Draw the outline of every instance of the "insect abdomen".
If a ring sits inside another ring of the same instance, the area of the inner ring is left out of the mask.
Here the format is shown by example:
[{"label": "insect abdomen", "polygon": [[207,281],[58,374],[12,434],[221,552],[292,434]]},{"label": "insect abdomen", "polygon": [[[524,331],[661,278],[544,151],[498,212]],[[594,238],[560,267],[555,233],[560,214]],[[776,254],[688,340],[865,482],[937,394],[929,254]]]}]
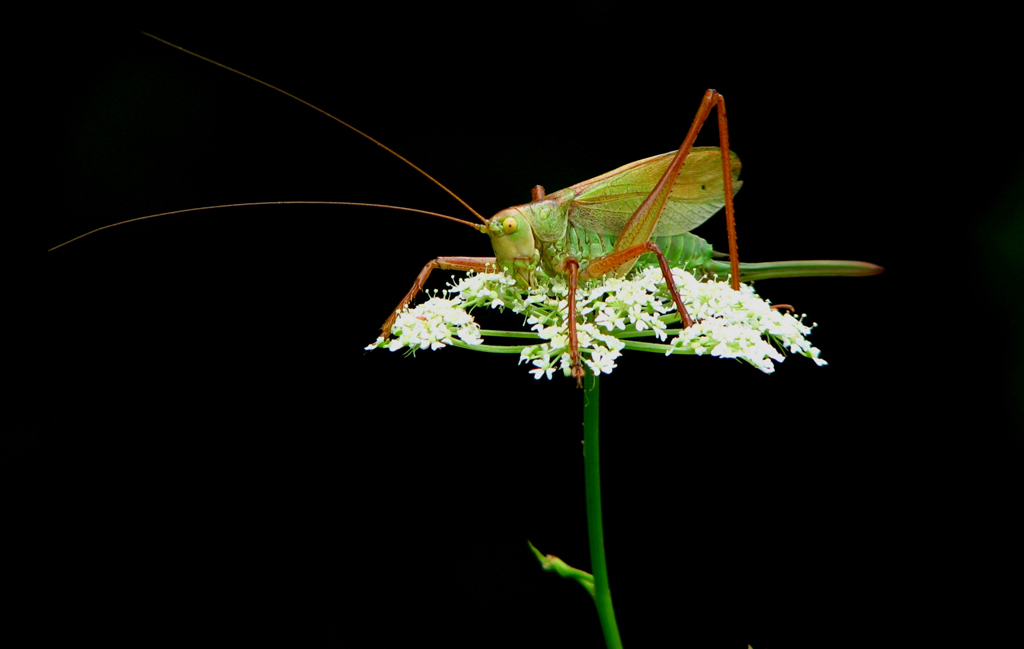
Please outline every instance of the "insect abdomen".
[{"label": "insect abdomen", "polygon": [[[691,269],[702,267],[712,259],[713,252],[710,244],[702,238],[687,232],[678,235],[655,237],[651,239],[662,251],[670,265]],[[616,239],[613,235],[599,234],[569,224],[566,235],[566,251],[578,260],[584,267],[594,259],[612,253]],[[657,259],[653,253],[647,253],[640,257],[635,267],[640,268],[657,265]]]},{"label": "insect abdomen", "polygon": [[[713,252],[711,245],[703,239],[691,233],[688,232],[670,236],[652,237],[652,241],[660,248],[670,266],[683,268],[689,270],[701,267],[711,260]],[[638,261],[637,267],[657,266],[657,257],[652,253],[648,253],[641,256]]]}]

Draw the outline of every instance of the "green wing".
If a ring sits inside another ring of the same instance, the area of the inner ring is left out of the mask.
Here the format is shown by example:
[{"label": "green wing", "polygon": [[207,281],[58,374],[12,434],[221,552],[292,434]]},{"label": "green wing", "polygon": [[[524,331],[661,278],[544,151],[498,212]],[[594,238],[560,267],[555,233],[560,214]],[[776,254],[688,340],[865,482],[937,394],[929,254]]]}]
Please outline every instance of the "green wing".
[{"label": "green wing", "polygon": [[[569,220],[573,225],[598,234],[617,235],[666,170],[676,152],[667,153],[636,161],[571,187],[576,196],[569,208]],[[725,205],[720,151],[718,147],[698,147],[691,150],[677,179],[652,236],[672,236],[688,232],[708,219]],[[730,151],[734,195],[742,183],[738,180],[741,163],[735,152]]]}]

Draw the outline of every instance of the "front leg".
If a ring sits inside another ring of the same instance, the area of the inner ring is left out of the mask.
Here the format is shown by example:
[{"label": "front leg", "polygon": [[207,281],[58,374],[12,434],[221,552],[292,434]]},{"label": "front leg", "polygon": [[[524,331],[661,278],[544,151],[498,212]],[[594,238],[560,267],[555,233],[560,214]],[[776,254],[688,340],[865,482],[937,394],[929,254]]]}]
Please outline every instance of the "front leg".
[{"label": "front leg", "polygon": [[406,308],[422,289],[431,272],[436,269],[471,271],[481,273],[496,269],[498,264],[495,257],[463,257],[451,256],[449,257],[439,257],[427,263],[418,275],[412,287],[381,327],[381,334],[382,338],[388,338],[399,313],[402,309]]}]

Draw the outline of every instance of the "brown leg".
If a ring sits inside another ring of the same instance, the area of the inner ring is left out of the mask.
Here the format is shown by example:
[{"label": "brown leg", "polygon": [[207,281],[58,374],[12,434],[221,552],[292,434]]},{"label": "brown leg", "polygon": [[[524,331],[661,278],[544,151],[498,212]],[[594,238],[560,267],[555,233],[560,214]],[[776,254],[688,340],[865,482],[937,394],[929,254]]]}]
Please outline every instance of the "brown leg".
[{"label": "brown leg", "polygon": [[735,221],[735,211],[733,201],[732,181],[725,99],[719,93],[717,102],[720,143],[723,165],[725,202],[731,273],[731,285],[734,290],[739,291],[739,273],[738,248]]},{"label": "brown leg", "polygon": [[575,295],[578,287],[579,265],[575,259],[570,258],[565,261],[565,270],[568,274],[569,278],[568,316],[568,322],[571,368],[572,375],[576,378],[578,388],[582,388],[584,375],[578,341],[577,331]]},{"label": "brown leg", "polygon": [[483,272],[497,268],[497,263],[494,257],[487,258],[479,257],[438,257],[425,265],[418,275],[412,287],[388,318],[383,325],[381,331],[381,336],[388,337],[400,311],[408,305],[422,289],[431,272],[436,269],[455,270]]},{"label": "brown leg", "polygon": [[[726,215],[729,234],[732,287],[738,291],[739,278],[730,156],[724,98],[712,89],[708,89],[705,94],[697,113],[684,141],[661,178],[623,228],[617,239],[613,254],[641,245],[650,240],[672,188],[684,164],[698,133],[712,110],[717,106],[720,137],[720,145],[723,164]],[[629,267],[618,269],[624,273]]]},{"label": "brown leg", "polygon": [[694,322],[682,302],[672,276],[671,269],[660,248],[651,241],[618,252],[614,252],[595,260],[582,272],[581,277],[587,279],[601,277],[621,266],[636,259],[646,252],[653,252],[657,258],[671,296],[681,317],[684,328],[692,326]]}]

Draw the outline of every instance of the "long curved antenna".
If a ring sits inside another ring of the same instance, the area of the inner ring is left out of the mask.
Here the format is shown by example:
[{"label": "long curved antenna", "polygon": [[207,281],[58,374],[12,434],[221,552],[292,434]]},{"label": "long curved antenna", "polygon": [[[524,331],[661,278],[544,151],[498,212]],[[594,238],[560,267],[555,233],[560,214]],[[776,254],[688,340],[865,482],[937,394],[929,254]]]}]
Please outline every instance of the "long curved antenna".
[{"label": "long curved antenna", "polygon": [[73,242],[100,231],[134,222],[170,215],[231,207],[246,207],[268,205],[293,205],[297,204],[340,205],[383,208],[418,213],[438,217],[466,225],[480,232],[481,227],[457,218],[420,209],[380,204],[353,202],[307,201],[267,201],[260,202],[218,205],[184,209],[138,217],[106,225],[82,234],[55,246],[49,249],[49,253]]},{"label": "long curved antenna", "polygon": [[297,101],[317,111],[351,130],[382,148],[402,161],[430,180],[455,199],[485,224],[489,221],[485,218],[447,187],[422,169],[410,161],[371,136],[329,113],[306,101],[288,92],[259,79],[191,51],[148,33],[142,32],[146,36],[179,50],[185,53],[256,82]]}]

